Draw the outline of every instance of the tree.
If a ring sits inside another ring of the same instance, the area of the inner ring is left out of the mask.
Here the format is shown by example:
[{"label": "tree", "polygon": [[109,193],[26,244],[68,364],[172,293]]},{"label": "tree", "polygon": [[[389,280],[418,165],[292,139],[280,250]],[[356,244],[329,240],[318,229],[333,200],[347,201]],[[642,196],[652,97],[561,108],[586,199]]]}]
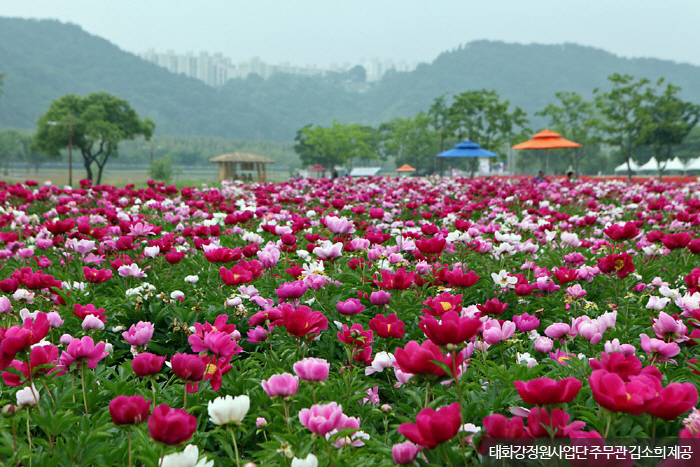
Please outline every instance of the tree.
[{"label": "tree", "polygon": [[[118,156],[118,145],[120,141],[132,140],[141,135],[149,141],[156,125],[149,119],[142,120],[126,101],[107,93],[101,92],[82,97],[75,95],[66,95],[52,102],[48,110],[37,122],[38,128],[33,148],[53,158],[58,158],[61,150],[72,144],[73,148],[80,151],[88,180],[94,181],[93,164],[97,166],[97,184],[101,183],[104,168],[110,158]],[[52,126],[48,122],[56,122]]]},{"label": "tree", "polygon": [[4,174],[9,175],[9,163],[13,160],[21,160],[24,155],[24,147],[22,143],[23,136],[21,132],[13,129],[9,129],[0,131],[0,165],[4,165]]},{"label": "tree", "polygon": [[536,115],[550,117],[550,127],[565,137],[584,145],[580,148],[567,149],[566,152],[575,173],[580,173],[579,164],[582,159],[596,156],[600,150],[599,144],[601,139],[599,132],[601,121],[597,114],[594,103],[583,99],[580,95],[574,92],[557,92],[556,97],[560,100],[560,105],[550,104],[541,111],[537,112]]},{"label": "tree", "polygon": [[359,124],[343,124],[334,120],[329,128],[324,127],[308,125],[297,131],[294,148],[304,165],[313,165],[318,163],[327,167],[332,167],[349,163],[353,158],[364,159],[377,159],[378,134],[372,127]]},{"label": "tree", "polygon": [[[467,139],[477,143],[484,149],[496,152],[504,149],[507,144],[509,147],[516,130],[525,131],[525,127],[529,122],[524,111],[516,106],[513,111],[509,111],[510,104],[508,100],[501,101],[496,91],[483,89],[475,91],[468,91],[454,96],[454,101],[448,110],[447,129],[460,140]],[[472,178],[478,166],[478,158],[470,158],[469,165]]]},{"label": "tree", "polygon": [[387,123],[381,124],[379,130],[382,140],[382,146],[385,154],[394,156],[396,165],[409,164],[422,173],[432,172],[434,168],[434,160],[440,137],[439,133],[432,129],[433,117],[422,112],[410,118],[396,118]]},{"label": "tree", "polygon": [[[696,125],[700,116],[700,106],[680,100],[676,95],[681,89],[669,83],[661,95],[655,96],[653,105],[646,108],[646,123],[642,130],[640,138],[643,143],[650,146],[658,164],[659,178],[661,182],[663,171],[671,157],[671,153],[674,147],[679,146],[690,132]],[[663,82],[663,78],[656,84],[660,86]]]},{"label": "tree", "polygon": [[643,92],[643,88],[650,82],[645,77],[637,81],[630,75],[621,75],[616,73],[607,77],[614,87],[606,93],[600,93],[598,88],[594,89],[595,99],[595,104],[603,117],[601,128],[606,136],[602,141],[620,148],[620,152],[627,164],[628,170],[628,180],[632,178],[632,171],[630,163],[634,150],[644,144],[644,140],[642,136],[647,119],[645,107],[650,105],[653,95],[650,88]]},{"label": "tree", "polygon": [[449,109],[447,105],[444,93],[441,97],[435,98],[429,109],[428,114],[432,119],[432,125],[435,131],[439,133],[440,143],[439,152],[443,152],[445,140],[447,137],[447,127],[448,113]]}]

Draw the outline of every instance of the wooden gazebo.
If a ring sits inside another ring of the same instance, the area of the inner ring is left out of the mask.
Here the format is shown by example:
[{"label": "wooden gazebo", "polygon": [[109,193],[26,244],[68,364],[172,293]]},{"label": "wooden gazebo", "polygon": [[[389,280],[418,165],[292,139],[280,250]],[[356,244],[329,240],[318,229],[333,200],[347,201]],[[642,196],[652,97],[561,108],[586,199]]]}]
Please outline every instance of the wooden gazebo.
[{"label": "wooden gazebo", "polygon": [[262,156],[251,154],[235,152],[209,158],[210,162],[219,164],[218,171],[218,178],[219,182],[226,180],[237,180],[237,164],[240,164],[240,171],[257,171],[257,178],[259,182],[267,181],[267,175],[266,164],[275,164],[274,160]]}]

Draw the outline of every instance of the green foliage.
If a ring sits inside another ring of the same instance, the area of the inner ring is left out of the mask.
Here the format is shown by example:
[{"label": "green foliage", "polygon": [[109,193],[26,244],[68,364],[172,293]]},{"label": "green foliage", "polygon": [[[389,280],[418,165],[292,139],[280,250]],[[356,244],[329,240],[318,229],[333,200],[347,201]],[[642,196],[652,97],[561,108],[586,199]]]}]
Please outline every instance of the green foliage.
[{"label": "green foliage", "polygon": [[379,126],[379,131],[382,138],[382,148],[383,156],[394,156],[397,167],[406,164],[413,166],[420,173],[432,172],[435,168],[435,155],[439,149],[440,139],[440,134],[432,128],[433,118],[429,115],[422,112],[411,118],[396,118]]},{"label": "green foliage", "polygon": [[172,177],[174,173],[174,169],[171,162],[170,157],[166,157],[154,160],[149,169],[149,175],[153,180],[158,181],[162,181],[169,184]]},{"label": "green foliage", "polygon": [[47,160],[45,155],[33,149],[33,136],[17,130],[8,129],[0,131],[0,165],[8,163],[14,161],[22,161],[26,163],[27,169],[34,168],[36,174],[41,165]]},{"label": "green foliage", "polygon": [[85,97],[67,95],[53,102],[46,113],[40,117],[37,123],[38,127],[34,145],[35,150],[43,152],[49,157],[58,158],[61,150],[67,147],[79,150],[82,155],[88,179],[94,182],[92,164],[96,164],[98,168],[96,184],[100,184],[104,167],[111,157],[118,157],[118,143],[123,140],[131,140],[141,135],[149,140],[156,125],[149,119],[141,120],[127,101],[103,92],[90,94]]},{"label": "green foliage", "polygon": [[177,136],[160,135],[152,137],[150,143],[140,139],[119,143],[119,160],[124,163],[139,164],[149,163],[151,148],[155,158],[169,156],[174,165],[210,165],[209,159],[222,154],[234,152],[250,153],[270,158],[281,164],[292,166],[300,163],[291,143],[281,143],[273,141],[254,141],[236,140],[204,136]]},{"label": "green foliage", "polygon": [[[600,146],[601,136],[599,130],[602,123],[597,113],[594,102],[584,100],[582,96],[574,92],[557,92],[556,96],[560,103],[559,105],[550,104],[535,115],[549,117],[548,127],[570,140],[580,143],[584,147],[569,149],[560,149],[555,152],[560,157],[553,163],[555,173],[563,173],[565,163],[572,167],[576,174],[581,173],[581,163],[583,162],[585,168],[595,168],[595,172],[604,168],[600,163],[605,162],[604,157],[601,162]],[[566,160],[562,161],[560,156],[564,156]]]},{"label": "green foliage", "polygon": [[[528,131],[525,127],[529,122],[524,111],[517,106],[509,112],[510,103],[507,99],[502,102],[497,92],[493,90],[481,90],[464,92],[453,97],[454,101],[447,111],[447,130],[459,140],[466,139],[475,142],[485,149],[496,152],[505,150],[510,144],[516,133],[524,134]],[[470,158],[468,162],[472,177],[478,167],[478,158]]]},{"label": "green foliage", "polygon": [[628,177],[632,178],[629,166],[629,161],[635,149],[644,144],[642,136],[646,119],[644,107],[649,106],[652,98],[651,91],[642,89],[650,82],[646,77],[635,81],[634,76],[615,73],[607,78],[613,85],[613,89],[601,94],[598,89],[594,90],[596,106],[603,118],[601,128],[605,136],[602,140],[611,145],[619,147],[621,153],[628,165]]},{"label": "green foliage", "polygon": [[378,140],[376,131],[371,127],[359,124],[343,124],[334,120],[329,128],[308,125],[298,131],[295,139],[296,143],[294,148],[304,165],[320,164],[328,168],[349,163],[353,159],[374,159],[378,157],[377,150]]},{"label": "green foliage", "polygon": [[[670,159],[673,148],[681,144],[686,137],[696,125],[700,116],[700,106],[680,100],[677,96],[680,88],[669,83],[663,92],[653,98],[653,104],[646,109],[646,121],[640,137],[645,144],[650,146],[659,165],[659,178],[661,178],[663,170]],[[664,80],[660,80],[657,85],[661,85]]]}]

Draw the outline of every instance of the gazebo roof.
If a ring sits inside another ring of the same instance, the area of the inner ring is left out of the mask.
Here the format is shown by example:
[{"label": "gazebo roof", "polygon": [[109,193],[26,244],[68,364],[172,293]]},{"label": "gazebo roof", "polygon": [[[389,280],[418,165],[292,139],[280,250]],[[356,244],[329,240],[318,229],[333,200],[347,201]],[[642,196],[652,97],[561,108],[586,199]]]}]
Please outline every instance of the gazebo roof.
[{"label": "gazebo roof", "polygon": [[209,161],[213,163],[224,162],[235,162],[254,163],[273,164],[276,162],[273,160],[262,156],[246,153],[234,152],[217,156],[209,159]]}]

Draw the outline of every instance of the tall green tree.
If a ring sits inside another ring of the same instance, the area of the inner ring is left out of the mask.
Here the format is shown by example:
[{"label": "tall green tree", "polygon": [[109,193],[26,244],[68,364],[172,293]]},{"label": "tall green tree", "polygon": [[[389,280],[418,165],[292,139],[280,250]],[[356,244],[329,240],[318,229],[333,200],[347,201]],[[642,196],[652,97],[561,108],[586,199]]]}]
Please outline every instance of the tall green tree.
[{"label": "tall green tree", "polygon": [[650,81],[645,78],[637,80],[631,75],[621,75],[616,73],[607,77],[614,87],[606,93],[600,93],[598,88],[594,89],[595,99],[595,105],[603,117],[601,127],[604,134],[602,141],[619,148],[620,152],[627,164],[628,170],[628,177],[631,181],[632,171],[630,163],[634,150],[644,144],[643,134],[648,120],[648,113],[646,108],[653,104],[653,91],[647,87]]},{"label": "tall green tree", "polygon": [[[646,123],[642,129],[641,138],[642,142],[650,146],[657,161],[659,171],[658,175],[660,180],[673,151],[674,147],[679,146],[697,124],[700,117],[700,106],[680,100],[676,94],[682,89],[669,83],[660,95],[655,96],[653,104],[645,109]],[[663,78],[656,84],[660,87],[663,82]]]},{"label": "tall green tree", "polygon": [[52,158],[60,157],[60,151],[71,145],[75,149],[79,150],[82,156],[87,178],[94,182],[93,164],[97,166],[96,184],[101,183],[104,168],[110,158],[117,158],[119,141],[132,140],[139,136],[150,139],[156,126],[150,119],[142,120],[132,108],[127,101],[104,92],[90,94],[84,97],[73,95],[67,95],[53,101],[46,113],[41,116],[37,122],[38,128],[33,149],[43,152]]},{"label": "tall green tree", "polygon": [[324,127],[308,125],[299,130],[296,135],[294,148],[304,165],[321,164],[327,168],[331,168],[337,165],[347,165],[353,159],[378,159],[378,136],[376,130],[369,126],[358,124],[344,124],[334,120],[330,127]]},{"label": "tall green tree", "polygon": [[579,168],[580,162],[584,159],[596,157],[600,151],[601,136],[600,132],[601,122],[593,102],[584,100],[577,92],[557,92],[556,96],[560,105],[550,104],[535,115],[549,117],[549,127],[569,139],[584,145],[580,148],[565,149],[570,164],[576,173],[580,172]]},{"label": "tall green tree", "polygon": [[447,104],[446,95],[442,95],[441,97],[435,98],[429,109],[428,114],[432,119],[432,128],[438,133],[440,140],[439,152],[443,152],[445,148],[445,141],[448,136],[448,120],[449,108]]},{"label": "tall green tree", "polygon": [[422,112],[413,117],[405,118],[396,118],[379,126],[379,131],[382,138],[382,148],[385,154],[394,156],[396,165],[409,164],[422,173],[432,172],[435,168],[435,156],[440,139],[440,134],[433,129],[433,117]]},{"label": "tall green tree", "polygon": [[[484,149],[495,152],[504,151],[509,146],[515,134],[526,132],[526,126],[529,122],[524,111],[516,106],[511,112],[509,100],[501,100],[496,91],[483,89],[474,91],[468,91],[454,96],[454,100],[448,111],[447,127],[450,133],[460,140],[467,139],[479,144]],[[469,167],[472,178],[478,166],[478,158],[469,158]]]}]

